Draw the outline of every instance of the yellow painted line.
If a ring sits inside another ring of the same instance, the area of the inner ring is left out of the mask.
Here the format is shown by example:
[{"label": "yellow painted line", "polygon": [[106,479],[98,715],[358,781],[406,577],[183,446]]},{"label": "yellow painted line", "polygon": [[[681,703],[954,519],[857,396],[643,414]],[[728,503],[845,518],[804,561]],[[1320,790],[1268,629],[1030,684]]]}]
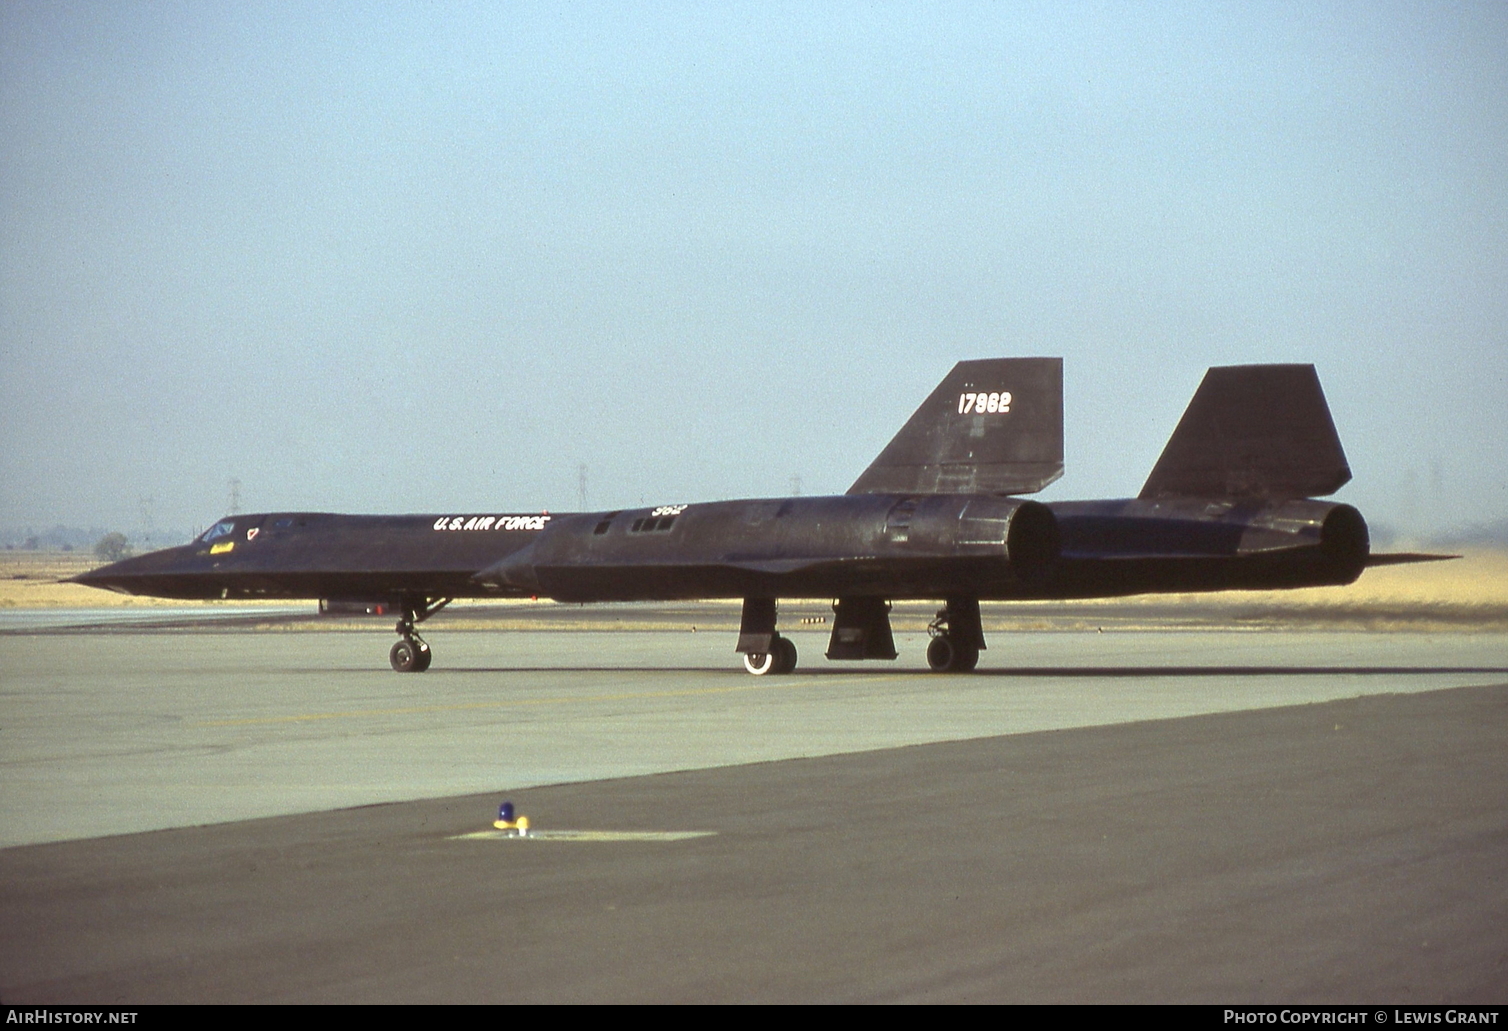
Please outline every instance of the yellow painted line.
[{"label": "yellow painted line", "polygon": [[[797,682],[787,681],[772,683],[762,680],[758,683],[728,687],[706,688],[651,692],[634,692],[581,696],[563,696],[442,705],[415,706],[314,713],[197,722],[189,725],[196,727],[222,727],[272,725],[339,719],[559,705],[706,696],[741,692],[785,690],[814,686],[813,682]],[[903,679],[901,674],[888,677],[868,677],[847,681],[824,678],[820,686],[842,686],[849,683],[872,683]]]},{"label": "yellow painted line", "polygon": [[488,830],[451,836],[446,840],[558,841],[622,842],[626,841],[645,842],[661,842],[685,840],[717,835],[715,831],[616,831],[594,830],[531,830],[525,837],[516,833],[494,830]]}]

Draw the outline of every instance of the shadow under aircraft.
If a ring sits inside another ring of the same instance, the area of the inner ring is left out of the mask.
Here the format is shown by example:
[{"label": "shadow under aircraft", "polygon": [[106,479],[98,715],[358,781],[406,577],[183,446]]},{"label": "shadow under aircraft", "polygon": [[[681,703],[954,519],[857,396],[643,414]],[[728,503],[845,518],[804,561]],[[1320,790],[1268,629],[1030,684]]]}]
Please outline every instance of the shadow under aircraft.
[{"label": "shadow under aircraft", "polygon": [[1352,477],[1313,366],[1292,364],[1210,368],[1137,498],[1043,503],[1026,499],[1063,473],[1063,378],[1059,358],[1009,358],[959,362],[845,495],[672,504],[592,513],[481,512],[390,516],[290,512],[227,516],[190,544],[126,559],[74,577],[74,582],[128,593],[181,599],[302,598],[399,615],[389,662],[399,672],[423,672],[434,655],[415,627],[456,598],[547,598],[574,603],[736,598],[744,602],[736,650],[755,675],[790,673],[797,665],[796,645],[777,630],[777,599],[833,599],[834,619],[826,657],[835,660],[890,660],[897,656],[888,616],[893,600],[937,600],[942,606],[929,627],[928,666],[939,672],[973,671],[985,646],[980,601],[1102,598],[1152,593],[1294,588],[1352,583],[1369,566],[1449,556],[1371,554],[1367,524],[1355,507],[1322,499]]}]

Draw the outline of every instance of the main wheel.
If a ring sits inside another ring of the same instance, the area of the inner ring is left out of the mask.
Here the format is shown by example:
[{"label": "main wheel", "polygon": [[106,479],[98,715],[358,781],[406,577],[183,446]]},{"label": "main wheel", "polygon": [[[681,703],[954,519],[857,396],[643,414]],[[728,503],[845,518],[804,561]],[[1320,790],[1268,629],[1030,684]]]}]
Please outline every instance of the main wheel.
[{"label": "main wheel", "polygon": [[422,650],[413,640],[403,638],[394,644],[390,652],[390,664],[395,671],[402,673],[419,672],[428,667],[428,648]]},{"label": "main wheel", "polygon": [[796,668],[798,655],[794,642],[786,638],[778,637],[771,643],[775,657],[775,668],[772,672],[779,674],[788,674]]},{"label": "main wheel", "polygon": [[929,668],[935,672],[947,672],[953,663],[955,653],[951,640],[945,636],[939,636],[932,639],[928,646],[926,655]]},{"label": "main wheel", "polygon": [[976,668],[979,656],[978,646],[960,644],[947,635],[933,638],[927,649],[927,660],[932,672],[969,672]]},{"label": "main wheel", "polygon": [[752,675],[759,676],[767,675],[775,671],[776,664],[774,652],[770,653],[745,653],[743,659],[746,670]]}]

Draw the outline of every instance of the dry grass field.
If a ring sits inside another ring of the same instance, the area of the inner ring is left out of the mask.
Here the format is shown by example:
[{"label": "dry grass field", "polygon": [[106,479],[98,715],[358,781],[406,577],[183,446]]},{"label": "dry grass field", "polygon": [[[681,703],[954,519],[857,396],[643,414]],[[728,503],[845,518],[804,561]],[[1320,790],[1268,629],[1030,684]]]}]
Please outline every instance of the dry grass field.
[{"label": "dry grass field", "polygon": [[[1287,591],[1137,597],[1084,602],[1000,603],[984,606],[987,630],[1159,629],[1229,627],[1259,630],[1310,628],[1386,631],[1508,632],[1508,551],[1476,548],[1457,560],[1371,569],[1353,586]],[[485,601],[458,601],[442,616],[452,628],[604,629],[737,628],[737,601],[661,606],[614,605],[581,607],[546,603],[504,603]],[[242,609],[250,615],[265,607],[287,607],[288,602],[224,601],[197,603],[125,596],[59,581],[100,564],[93,556],[84,553],[0,551],[0,609],[152,607]],[[782,624],[820,629],[831,617],[823,602],[798,602],[782,606]],[[892,618],[897,632],[923,629],[935,606],[921,603],[899,603]],[[338,623],[352,628],[390,622],[383,619],[310,620],[325,628]]]}]

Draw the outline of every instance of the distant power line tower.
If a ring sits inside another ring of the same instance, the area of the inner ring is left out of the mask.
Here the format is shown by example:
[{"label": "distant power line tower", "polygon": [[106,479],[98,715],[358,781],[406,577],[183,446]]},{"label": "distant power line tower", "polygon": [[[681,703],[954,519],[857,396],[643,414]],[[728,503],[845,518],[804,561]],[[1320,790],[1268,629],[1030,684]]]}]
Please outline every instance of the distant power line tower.
[{"label": "distant power line tower", "polygon": [[238,514],[240,510],[241,500],[241,481],[237,478],[232,477],[228,482],[229,492],[229,514],[234,515]]},{"label": "distant power line tower", "polygon": [[141,533],[143,547],[150,547],[155,527],[153,507],[156,499],[151,496],[143,496],[139,501],[141,520]]},{"label": "distant power line tower", "polygon": [[588,467],[584,464],[578,465],[578,485],[579,511],[586,511],[588,507],[587,477]]},{"label": "distant power line tower", "polygon": [[800,496],[802,492],[802,479],[800,475],[796,474],[791,477],[791,492],[792,496]]}]

